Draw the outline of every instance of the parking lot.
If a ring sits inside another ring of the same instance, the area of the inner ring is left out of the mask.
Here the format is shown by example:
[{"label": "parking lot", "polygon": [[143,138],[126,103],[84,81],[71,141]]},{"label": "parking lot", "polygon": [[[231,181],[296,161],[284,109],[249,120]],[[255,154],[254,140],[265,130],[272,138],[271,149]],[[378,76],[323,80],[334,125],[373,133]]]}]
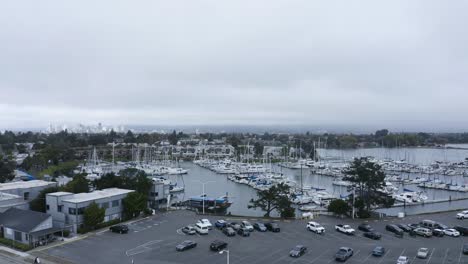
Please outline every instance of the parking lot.
[{"label": "parking lot", "polygon": [[[417,223],[424,219],[432,219],[451,226],[460,224],[468,227],[468,220],[458,220],[454,218],[454,213],[449,213],[409,217],[401,220],[397,219],[370,221],[370,225],[383,235],[382,240],[376,241],[363,237],[362,232],[356,231],[356,236],[348,236],[335,231],[334,227],[336,223],[350,224],[355,230],[362,220],[341,219],[333,217],[322,216],[314,220],[322,224],[326,229],[326,233],[321,236],[306,230],[306,220],[284,221],[278,222],[281,228],[281,233],[264,232],[253,232],[250,237],[228,237],[215,228],[207,235],[203,236],[197,235],[189,236],[179,231],[183,226],[195,223],[200,216],[188,211],[177,211],[156,215],[144,220],[130,224],[128,234],[118,234],[105,231],[77,241],[52,248],[44,249],[43,253],[62,257],[76,263],[133,263],[139,264],[154,263],[226,263],[226,254],[220,254],[209,250],[209,244],[216,238],[227,242],[230,255],[230,263],[335,263],[334,256],[339,247],[346,246],[354,249],[354,255],[345,263],[396,263],[396,259],[401,255],[409,256],[411,263],[441,264],[450,263],[468,263],[468,256],[461,254],[462,245],[468,242],[468,237],[435,237],[429,238],[404,236],[400,239],[385,230],[385,225],[392,223]],[[300,258],[294,259],[287,254],[297,244],[303,244],[308,248],[308,252]],[[176,252],[175,246],[185,240],[192,240],[198,243],[198,247],[182,252]],[[377,245],[385,247],[388,252],[382,257],[378,258],[371,255],[372,249]],[[416,259],[416,253],[419,247],[429,248],[430,252],[428,259]],[[255,219],[227,217],[223,219],[235,221],[248,220],[253,223]],[[220,217],[206,217],[213,223]]]}]

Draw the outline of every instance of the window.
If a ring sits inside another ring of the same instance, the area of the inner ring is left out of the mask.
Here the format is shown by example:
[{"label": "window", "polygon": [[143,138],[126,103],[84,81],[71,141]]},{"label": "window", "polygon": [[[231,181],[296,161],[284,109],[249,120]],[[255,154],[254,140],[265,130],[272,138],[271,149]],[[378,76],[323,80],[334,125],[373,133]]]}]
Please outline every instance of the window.
[{"label": "window", "polygon": [[57,211],[60,212],[62,212],[63,205],[58,205],[57,207]]},{"label": "window", "polygon": [[17,241],[22,241],[22,233],[17,231],[14,231],[14,239]]},{"label": "window", "polygon": [[160,193],[156,192],[151,192],[151,197],[158,197],[158,194]]},{"label": "window", "polygon": [[85,207],[81,207],[83,208],[78,208],[77,214],[79,215],[83,215],[84,213]]},{"label": "window", "polygon": [[49,210],[50,208],[48,204],[46,204],[46,210]]},{"label": "window", "polygon": [[120,200],[116,200],[112,201],[112,207],[118,207],[120,203]]},{"label": "window", "polygon": [[25,192],[24,195],[24,200],[29,200],[29,192]]},{"label": "window", "polygon": [[101,203],[101,208],[107,209],[108,207],[109,209],[109,202],[103,202],[105,203]]},{"label": "window", "polygon": [[76,209],[74,208],[69,208],[69,214],[74,215],[76,215]]}]

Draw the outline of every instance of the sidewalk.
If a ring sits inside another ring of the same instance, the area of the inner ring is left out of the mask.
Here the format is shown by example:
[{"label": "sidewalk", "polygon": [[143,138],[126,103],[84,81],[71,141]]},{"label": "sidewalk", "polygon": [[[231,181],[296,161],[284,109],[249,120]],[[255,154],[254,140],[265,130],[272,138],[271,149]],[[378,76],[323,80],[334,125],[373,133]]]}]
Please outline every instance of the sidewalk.
[{"label": "sidewalk", "polygon": [[15,250],[4,246],[0,246],[0,263],[17,264],[29,264],[33,263],[35,258],[39,256],[41,263],[48,264],[72,264],[72,262],[59,258],[52,256],[47,255],[40,252],[35,252],[27,253]]}]

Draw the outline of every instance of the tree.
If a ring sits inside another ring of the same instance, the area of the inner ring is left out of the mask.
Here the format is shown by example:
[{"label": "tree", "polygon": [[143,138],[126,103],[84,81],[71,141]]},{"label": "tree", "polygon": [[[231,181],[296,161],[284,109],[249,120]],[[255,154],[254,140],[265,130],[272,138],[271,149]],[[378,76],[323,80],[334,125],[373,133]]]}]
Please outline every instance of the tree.
[{"label": "tree", "polygon": [[371,211],[371,207],[376,206],[392,206],[395,200],[387,194],[381,191],[385,184],[385,174],[380,165],[371,161],[366,157],[361,158],[357,158],[351,163],[350,168],[346,170],[344,180],[352,182],[355,189],[355,196],[356,194],[355,204],[359,211],[359,215],[367,215]]},{"label": "tree", "polygon": [[130,219],[139,216],[141,212],[143,212],[147,207],[147,196],[140,193],[134,192],[133,192],[127,195],[122,201],[123,205],[123,212],[124,216],[126,219]]},{"label": "tree", "polygon": [[263,144],[262,144],[259,142],[255,142],[254,145],[254,152],[257,157],[261,157],[263,154],[264,148]]},{"label": "tree", "polygon": [[65,187],[65,190],[69,192],[76,193],[85,193],[89,192],[89,184],[88,180],[83,176],[85,175],[76,175],[73,179],[73,180],[68,183]]},{"label": "tree", "polygon": [[387,136],[389,134],[389,130],[387,129],[383,129],[381,130],[377,130],[375,133],[375,137],[377,138],[381,138]]},{"label": "tree", "polygon": [[349,205],[346,201],[340,199],[336,199],[331,201],[328,207],[328,211],[338,215],[343,215],[348,214],[350,210],[350,206]]},{"label": "tree", "polygon": [[[289,200],[288,196],[290,192],[290,187],[283,183],[271,186],[268,190],[261,190],[257,192],[258,200],[251,199],[248,208],[259,208],[265,212],[265,217],[270,217],[271,212],[275,210],[279,211],[280,213],[288,210],[287,208],[291,207],[291,204]],[[288,199],[289,203],[285,201]]]},{"label": "tree", "polygon": [[104,221],[105,212],[105,208],[101,208],[94,202],[92,202],[88,207],[84,209],[83,216],[83,222],[86,228],[93,229],[95,229],[98,225]]},{"label": "tree", "polygon": [[1,155],[0,158],[0,183],[2,183],[13,180],[15,176],[14,170],[15,168],[15,163],[6,159],[4,159]]},{"label": "tree", "polygon": [[57,187],[50,187],[40,191],[40,192],[36,198],[30,201],[29,206],[30,206],[30,210],[40,212],[46,212],[46,194],[55,192],[59,191],[59,188]]},{"label": "tree", "polygon": [[178,137],[176,132],[175,130],[168,136],[168,140],[171,145],[177,145],[178,139]]}]

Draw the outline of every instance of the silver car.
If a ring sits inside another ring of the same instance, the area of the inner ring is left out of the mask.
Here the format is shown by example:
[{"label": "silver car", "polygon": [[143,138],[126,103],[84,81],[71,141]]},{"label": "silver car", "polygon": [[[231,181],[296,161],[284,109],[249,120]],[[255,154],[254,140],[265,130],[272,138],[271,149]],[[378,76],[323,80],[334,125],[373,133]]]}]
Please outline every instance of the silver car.
[{"label": "silver car", "polygon": [[429,253],[429,249],[427,248],[419,248],[419,250],[417,252],[417,257],[422,259],[426,259],[428,257]]}]

